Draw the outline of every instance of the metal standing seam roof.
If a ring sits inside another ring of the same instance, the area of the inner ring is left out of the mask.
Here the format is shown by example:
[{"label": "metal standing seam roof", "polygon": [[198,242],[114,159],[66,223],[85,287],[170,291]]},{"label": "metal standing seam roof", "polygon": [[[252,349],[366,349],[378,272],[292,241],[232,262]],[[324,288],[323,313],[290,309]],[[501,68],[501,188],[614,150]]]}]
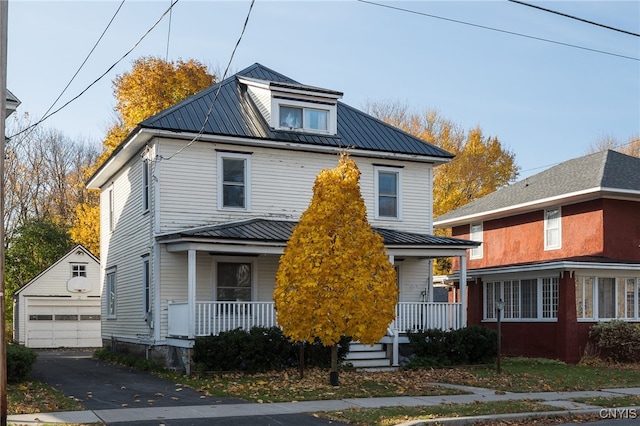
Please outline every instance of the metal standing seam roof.
[{"label": "metal standing seam roof", "polygon": [[446,221],[468,216],[479,215],[484,213],[535,202],[590,190],[600,189],[636,192],[640,195],[640,158],[627,155],[612,150],[608,150],[566,161],[530,177],[524,179],[436,218],[434,222]]},{"label": "metal standing seam roof", "polygon": [[[244,221],[214,225],[182,231],[162,236],[157,239],[161,242],[171,240],[189,238],[205,238],[251,242],[262,242],[285,243],[289,240],[297,221],[273,220],[258,218],[253,218]],[[476,242],[467,240],[392,230],[374,227],[373,230],[382,236],[386,246],[400,245],[404,246],[408,245],[423,246],[427,245],[443,247],[462,246],[471,248],[477,246]]]},{"label": "metal standing seam roof", "polygon": [[[306,86],[257,63],[197,94],[143,121],[139,127],[177,132],[197,133],[201,131],[202,123],[206,122],[203,133],[208,134],[247,138],[264,139],[281,142],[355,149],[451,159],[454,155],[341,102],[337,102],[337,135],[328,135],[279,130],[271,128],[248,95],[245,86],[239,82],[237,77],[242,76],[291,85],[301,88],[318,89],[312,86]],[[213,109],[207,121],[206,119],[213,103]]]}]

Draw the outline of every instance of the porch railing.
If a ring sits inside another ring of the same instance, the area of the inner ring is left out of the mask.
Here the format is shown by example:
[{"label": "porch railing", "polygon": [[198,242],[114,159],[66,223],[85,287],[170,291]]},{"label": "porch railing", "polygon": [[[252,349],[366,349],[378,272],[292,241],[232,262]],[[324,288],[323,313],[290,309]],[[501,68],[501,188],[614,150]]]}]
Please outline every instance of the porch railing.
[{"label": "porch railing", "polygon": [[[200,301],[195,303],[195,336],[217,335],[221,332],[240,328],[248,330],[255,326],[266,327],[276,326],[274,302],[226,302]],[[421,329],[436,328],[445,330],[460,328],[460,303],[408,302],[401,302],[396,305],[396,319],[390,324],[389,328],[403,333],[407,331],[416,331]],[[181,337],[188,336],[189,315],[187,302],[170,302],[168,306],[168,336]]]}]

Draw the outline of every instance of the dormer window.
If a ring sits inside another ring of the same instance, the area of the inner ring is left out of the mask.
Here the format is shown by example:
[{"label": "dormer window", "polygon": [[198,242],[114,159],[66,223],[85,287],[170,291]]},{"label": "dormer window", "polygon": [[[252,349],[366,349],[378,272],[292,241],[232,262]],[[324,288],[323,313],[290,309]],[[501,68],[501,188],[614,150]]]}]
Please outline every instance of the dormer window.
[{"label": "dormer window", "polygon": [[280,105],[280,128],[298,129],[327,132],[328,131],[329,111],[327,110]]},{"label": "dormer window", "polygon": [[337,103],[343,94],[336,91],[293,83],[268,81],[247,77],[239,77],[239,81],[246,85],[248,93],[260,112],[272,129],[277,130],[333,135],[337,134]]}]

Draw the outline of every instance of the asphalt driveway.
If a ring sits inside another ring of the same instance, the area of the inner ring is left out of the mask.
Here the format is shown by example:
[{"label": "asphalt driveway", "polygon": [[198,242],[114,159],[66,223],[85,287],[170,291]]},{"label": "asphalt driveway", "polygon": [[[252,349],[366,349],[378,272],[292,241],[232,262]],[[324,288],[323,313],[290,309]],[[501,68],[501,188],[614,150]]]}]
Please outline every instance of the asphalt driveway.
[{"label": "asphalt driveway", "polygon": [[206,396],[202,393],[178,383],[160,378],[148,373],[135,370],[127,367],[108,364],[92,358],[93,350],[38,350],[38,357],[30,376],[40,380],[69,396],[77,399],[89,410],[99,410],[119,408],[135,408],[230,404],[246,403],[246,401],[234,398],[225,398]]}]

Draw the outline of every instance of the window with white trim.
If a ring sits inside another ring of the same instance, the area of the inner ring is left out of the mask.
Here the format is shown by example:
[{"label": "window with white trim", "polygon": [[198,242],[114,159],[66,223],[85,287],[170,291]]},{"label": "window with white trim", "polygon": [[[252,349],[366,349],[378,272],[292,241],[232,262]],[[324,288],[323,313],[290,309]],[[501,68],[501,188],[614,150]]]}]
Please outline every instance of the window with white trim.
[{"label": "window with white trim", "polygon": [[620,277],[576,276],[575,280],[576,290],[576,312],[578,320],[589,320],[593,321],[615,319],[640,321],[640,306],[639,295],[640,277]]},{"label": "window with white trim", "polygon": [[218,152],[217,162],[218,170],[218,209],[250,210],[250,198],[251,188],[250,184],[251,154],[246,154],[222,152]]},{"label": "window with white trim", "polygon": [[561,208],[559,207],[544,210],[544,250],[551,250],[560,249],[562,241],[561,222]]},{"label": "window with white trim", "polygon": [[106,282],[105,286],[106,290],[106,314],[107,318],[116,318],[116,305],[117,301],[116,297],[117,293],[116,268],[111,268],[106,271]]},{"label": "window with white trim", "polygon": [[113,231],[115,226],[115,222],[114,201],[114,190],[112,185],[107,191],[108,192],[107,196],[108,196],[108,227],[109,233]]},{"label": "window with white trim", "polygon": [[86,264],[75,263],[71,263],[71,277],[87,277]]},{"label": "window with white trim", "polygon": [[559,281],[557,277],[549,277],[547,278],[519,279],[499,281],[492,281],[484,283],[484,320],[497,320],[496,306],[499,300],[505,302],[501,317],[506,320],[523,320],[527,321],[546,320],[557,320]]},{"label": "window with white trim", "polygon": [[217,261],[216,264],[215,282],[216,292],[216,301],[253,301],[253,293],[252,262]]},{"label": "window with white trim", "polygon": [[[483,243],[483,222],[470,225],[470,240]],[[483,244],[478,245],[480,246],[470,249],[470,259],[479,259],[483,258]]]},{"label": "window with white trim", "polygon": [[315,131],[325,133],[329,131],[329,125],[330,111],[325,109],[296,106],[281,104],[279,107],[279,128],[291,130],[304,130]]},{"label": "window with white trim", "polygon": [[400,209],[401,203],[401,169],[392,167],[388,167],[376,166],[374,170],[375,178],[374,186],[375,196],[375,219],[401,219],[401,213]]},{"label": "window with white trim", "polygon": [[147,212],[150,208],[151,198],[151,188],[150,184],[151,174],[151,161],[147,159],[144,159],[142,165],[142,208],[143,212]]},{"label": "window with white trim", "polygon": [[144,255],[142,258],[142,276],[143,298],[143,313],[146,314],[151,312],[151,283],[150,264],[149,255]]}]

